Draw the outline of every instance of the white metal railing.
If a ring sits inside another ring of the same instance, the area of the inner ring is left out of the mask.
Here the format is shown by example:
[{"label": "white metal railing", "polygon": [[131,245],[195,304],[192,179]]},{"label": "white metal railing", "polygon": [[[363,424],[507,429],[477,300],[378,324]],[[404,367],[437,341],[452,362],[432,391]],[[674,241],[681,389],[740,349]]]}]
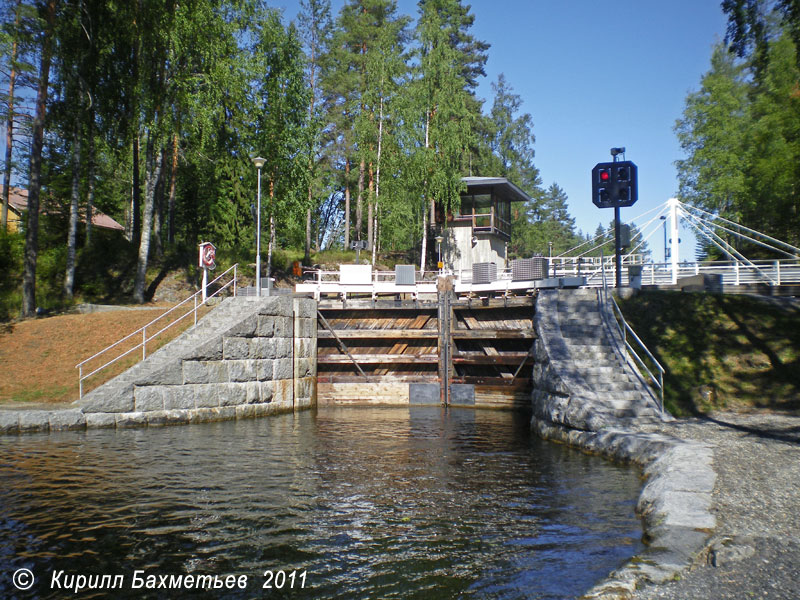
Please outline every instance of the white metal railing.
[{"label": "white metal railing", "polygon": [[[601,305],[601,313],[606,321],[608,315],[609,297],[612,310],[613,322],[621,336],[627,355],[639,368],[645,372],[654,386],[658,389],[659,397],[659,410],[663,415],[664,409],[664,378],[665,370],[639,337],[626,321],[614,297],[608,293],[608,289],[604,267],[601,264],[602,272],[602,288],[598,298]],[[637,343],[640,349],[655,366],[658,376],[654,375],[643,359],[639,355],[629,341],[629,336]]]},{"label": "white metal railing", "polygon": [[[194,324],[197,325],[197,310],[211,298],[231,287],[234,298],[237,292],[237,273],[238,263],[234,265],[207,284],[207,286],[160,315],[139,329],[124,337],[76,365],[79,372],[79,397],[83,398],[83,386],[85,380],[122,359],[126,356],[141,348],[143,361],[147,356],[146,345],[162,333],[191,314],[194,314]],[[121,353],[88,373],[84,374],[85,365],[90,362],[104,355],[129,340],[136,339],[141,338],[139,343]],[[185,305],[193,301],[193,306],[175,319],[148,336],[148,328],[152,328],[155,324]],[[220,285],[213,293],[206,296],[204,302],[202,298],[208,288],[227,276],[231,279],[225,283]],[[198,296],[201,300],[198,305]]]},{"label": "white metal railing", "polygon": [[[629,265],[642,266],[641,279],[643,285],[669,285],[681,278],[700,274],[721,275],[723,285],[735,286],[759,283],[769,285],[800,284],[800,260],[794,259],[739,261],[682,262],[678,264],[677,272],[673,274],[671,263],[642,262],[632,257],[625,257],[622,266],[622,280],[627,281]],[[602,287],[602,269],[611,280],[615,280],[615,267],[612,256],[601,261],[596,257],[577,259],[569,257],[554,257],[550,259],[550,277],[586,276],[586,285],[593,287]]]}]

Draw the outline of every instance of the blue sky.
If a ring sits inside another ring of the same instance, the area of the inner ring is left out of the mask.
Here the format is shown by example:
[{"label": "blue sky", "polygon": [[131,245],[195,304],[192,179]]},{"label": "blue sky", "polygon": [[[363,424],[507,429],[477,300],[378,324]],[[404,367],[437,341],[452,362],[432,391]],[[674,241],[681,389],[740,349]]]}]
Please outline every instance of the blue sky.
[{"label": "blue sky", "polygon": [[[625,146],[627,159],[637,163],[639,176],[639,200],[635,206],[622,210],[622,220],[629,220],[663,203],[678,192],[674,161],[682,156],[673,128],[689,92],[698,89],[701,76],[708,70],[712,46],[724,37],[726,22],[718,0],[621,0],[613,3],[594,0],[567,0],[560,2],[537,0],[474,0],[471,4],[475,20],[473,35],[491,44],[485,78],[477,92],[490,108],[492,100],[491,84],[501,72],[523,101],[522,110],[533,116],[536,160],[545,187],[556,181],[568,194],[570,211],[581,231],[593,233],[599,223],[608,223],[613,217],[613,209],[597,209],[591,202],[591,169],[596,163],[609,161],[611,147]],[[298,0],[273,0],[270,5],[283,9],[286,21],[296,18]],[[693,235],[683,231],[679,258],[694,259]],[[656,235],[650,239],[654,260],[663,260],[663,237]],[[417,18],[416,0],[398,0],[401,12]],[[344,0],[332,0],[335,17]]]}]

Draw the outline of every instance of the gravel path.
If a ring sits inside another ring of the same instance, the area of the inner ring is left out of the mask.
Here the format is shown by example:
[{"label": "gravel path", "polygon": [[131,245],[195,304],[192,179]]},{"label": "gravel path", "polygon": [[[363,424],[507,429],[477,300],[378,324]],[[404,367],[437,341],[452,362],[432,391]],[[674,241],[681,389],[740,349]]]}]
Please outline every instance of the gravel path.
[{"label": "gravel path", "polygon": [[742,599],[759,598],[797,600],[800,596],[800,416],[769,413],[717,413],[701,419],[682,420],[665,427],[664,431],[683,438],[707,442],[714,445],[714,467],[718,475],[712,509],[719,524],[709,544],[709,552],[698,558],[696,564],[677,581],[659,585],[649,585],[635,592],[635,599]]}]

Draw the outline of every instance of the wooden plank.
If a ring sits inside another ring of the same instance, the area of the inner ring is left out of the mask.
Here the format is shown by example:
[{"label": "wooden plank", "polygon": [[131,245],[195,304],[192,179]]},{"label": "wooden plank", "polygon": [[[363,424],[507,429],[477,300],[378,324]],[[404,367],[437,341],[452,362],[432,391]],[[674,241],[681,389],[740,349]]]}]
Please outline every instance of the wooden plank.
[{"label": "wooden plank", "polygon": [[467,355],[461,354],[453,356],[453,363],[461,365],[492,365],[496,364],[509,365],[518,365],[525,358],[526,362],[534,360],[526,353],[515,352],[513,353],[507,353],[496,355]]},{"label": "wooden plank", "polygon": [[[439,333],[434,329],[423,329],[415,328],[413,329],[334,329],[337,336],[342,339],[436,339]],[[329,331],[323,330],[318,332],[318,339],[333,339],[333,335]]]},{"label": "wooden plank", "polygon": [[336,374],[323,374],[317,376],[318,383],[334,384],[343,383],[372,383],[376,384],[413,383],[437,383],[439,378],[435,375],[426,376],[422,375],[367,375],[364,377],[354,375]]},{"label": "wooden plank", "polygon": [[500,298],[492,298],[487,300],[461,299],[453,301],[453,308],[457,310],[469,309],[472,310],[489,309],[525,307],[529,307],[533,308],[535,304],[535,298],[531,297],[513,297],[504,299]]},{"label": "wooden plank", "polygon": [[320,300],[318,308],[325,312],[329,311],[362,310],[367,311],[371,310],[382,311],[392,310],[409,311],[423,311],[432,312],[437,310],[437,303],[433,301],[418,302],[408,301],[397,302],[393,301],[375,301],[349,300],[345,303],[335,300]]},{"label": "wooden plank", "polygon": [[353,357],[344,343],[337,336],[333,331],[330,325],[322,314],[318,309],[317,314],[318,316],[327,330],[330,331],[340,348],[345,353],[347,358],[351,361],[362,376],[365,375],[358,363]]},{"label": "wooden plank", "polygon": [[[510,380],[499,377],[481,376],[460,376],[452,379],[452,383],[469,384],[484,387],[492,387],[508,389],[525,390],[532,390],[532,381],[522,379]],[[355,375],[350,377],[355,379]]]},{"label": "wooden plank", "polygon": [[[497,358],[500,354],[490,341],[484,338],[477,338],[478,345],[484,350],[485,354],[489,357]],[[482,330],[481,323],[471,315],[464,315],[463,319],[465,323],[470,330]],[[497,365],[504,364],[499,361],[494,361],[490,364],[494,365],[499,374],[504,378],[514,378],[511,374],[497,368]]]},{"label": "wooden plank", "polygon": [[534,329],[526,328],[518,329],[499,329],[477,330],[469,330],[457,329],[452,332],[452,338],[457,339],[534,339],[538,337]]},{"label": "wooden plank", "polygon": [[[438,364],[438,358],[437,354],[423,354],[417,355],[403,354],[399,355],[377,354],[353,354],[354,360],[360,364]],[[318,364],[350,364],[349,357],[341,355],[320,355],[318,358]]]}]

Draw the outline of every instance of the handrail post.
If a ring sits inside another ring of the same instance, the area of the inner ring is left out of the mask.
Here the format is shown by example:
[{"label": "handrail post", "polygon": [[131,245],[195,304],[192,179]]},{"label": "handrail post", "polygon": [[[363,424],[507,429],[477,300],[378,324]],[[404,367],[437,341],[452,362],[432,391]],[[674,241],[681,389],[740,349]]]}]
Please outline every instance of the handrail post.
[{"label": "handrail post", "polygon": [[83,382],[82,369],[82,365],[78,365],[79,371],[79,399],[82,399],[83,393]]},{"label": "handrail post", "polygon": [[142,359],[145,360],[146,358],[146,327],[145,325],[142,329]]},{"label": "handrail post", "polygon": [[234,266],[233,283],[233,297],[237,297],[237,270],[238,264],[237,262]]},{"label": "handrail post", "polygon": [[195,294],[194,299],[194,310],[193,308],[194,316],[194,325],[198,324],[197,323],[197,297]]}]

